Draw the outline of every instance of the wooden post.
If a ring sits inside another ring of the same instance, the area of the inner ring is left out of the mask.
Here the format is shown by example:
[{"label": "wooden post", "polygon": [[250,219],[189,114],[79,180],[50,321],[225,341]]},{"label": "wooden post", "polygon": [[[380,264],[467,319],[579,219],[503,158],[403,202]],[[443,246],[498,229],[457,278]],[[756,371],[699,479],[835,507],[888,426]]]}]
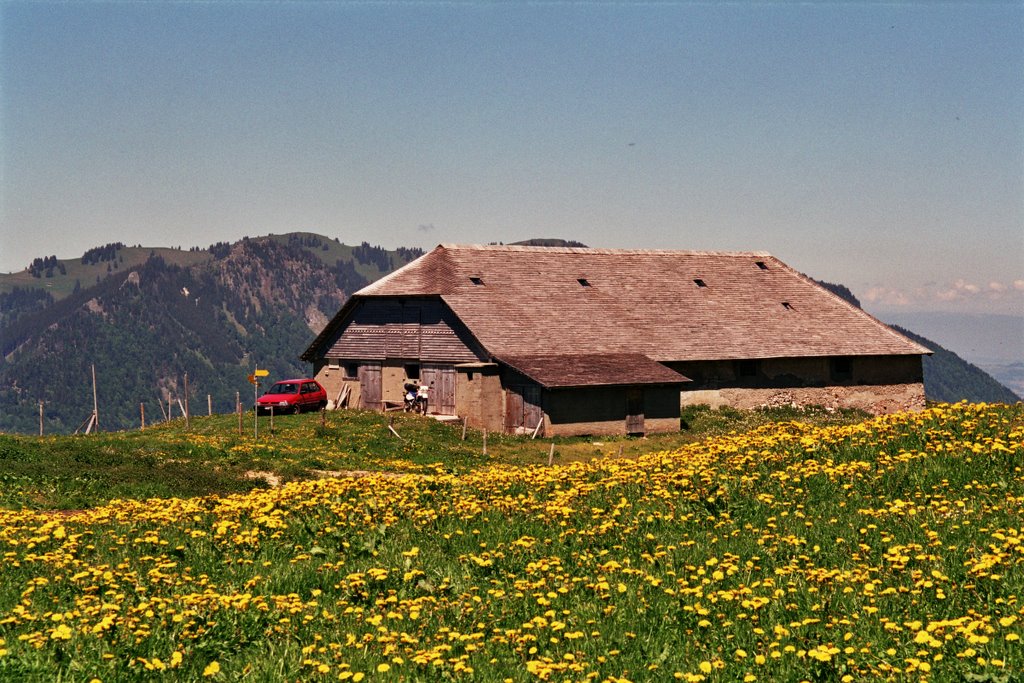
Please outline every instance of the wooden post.
[{"label": "wooden post", "polygon": [[483,444],[482,453],[485,457],[487,454],[487,437],[488,435],[486,427],[483,431]]},{"label": "wooden post", "polygon": [[274,426],[274,414],[275,410],[273,404],[270,407],[270,433],[273,434]]},{"label": "wooden post", "polygon": [[240,393],[236,391],[236,409],[238,421],[238,432],[240,437],[242,435],[243,429],[242,410],[240,400]]},{"label": "wooden post", "polygon": [[466,436],[467,427],[468,415],[467,417],[463,417],[462,422],[462,433],[461,440],[465,442]]},{"label": "wooden post", "polygon": [[183,411],[185,415],[186,426],[186,430],[190,430],[189,394],[188,373],[184,372],[184,392],[185,394]]},{"label": "wooden post", "polygon": [[39,402],[39,436],[43,436],[44,432],[44,405],[42,399]]},{"label": "wooden post", "polygon": [[539,432],[539,430],[543,424],[544,420],[544,417],[542,416],[539,421],[535,429],[532,434],[531,439],[535,439],[537,436]]},{"label": "wooden post", "polygon": [[140,402],[140,409],[141,425],[140,430],[144,430],[146,425],[145,424],[145,413],[144,402]]},{"label": "wooden post", "polygon": [[321,426],[324,427],[326,426],[326,407],[325,407],[321,409]]},{"label": "wooden post", "polygon": [[91,367],[92,369],[93,397],[94,397],[94,426],[98,431],[98,404],[95,369],[95,365],[93,363]]},{"label": "wooden post", "polygon": [[164,409],[162,397],[158,396],[158,406],[160,409],[164,419],[165,421],[169,420],[166,412]]},{"label": "wooden post", "polygon": [[552,466],[553,462],[553,458],[555,449],[555,445],[553,441],[550,446],[548,457],[548,467]]},{"label": "wooden post", "polygon": [[393,424],[393,415],[389,419],[387,427],[391,433],[395,435],[399,439],[404,441],[403,437],[394,429]]},{"label": "wooden post", "polygon": [[618,452],[617,457],[620,457],[621,459],[623,448],[622,444],[619,444],[618,448]]},{"label": "wooden post", "polygon": [[208,399],[208,416],[212,416],[212,398],[210,394],[209,393],[207,397]]},{"label": "wooden post", "polygon": [[258,438],[258,394],[259,378],[256,374],[258,371],[258,364],[254,366],[254,371],[253,375],[255,380],[254,387],[254,438]]},{"label": "wooden post", "polygon": [[90,428],[93,421],[94,415],[90,414],[88,418],[75,430],[74,434],[76,435],[84,428]]}]

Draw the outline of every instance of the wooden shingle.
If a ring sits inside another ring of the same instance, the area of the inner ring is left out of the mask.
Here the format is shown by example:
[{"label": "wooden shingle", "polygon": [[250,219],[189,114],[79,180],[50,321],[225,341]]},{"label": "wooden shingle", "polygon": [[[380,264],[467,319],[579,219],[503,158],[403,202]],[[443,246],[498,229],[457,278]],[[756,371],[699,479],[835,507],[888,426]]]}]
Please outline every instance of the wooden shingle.
[{"label": "wooden shingle", "polygon": [[[677,361],[871,355],[915,355],[931,353],[764,252],[704,252],[491,246],[440,245],[424,256],[357,292],[354,297],[439,296],[491,354],[500,358],[637,354],[659,361]],[[337,317],[305,353],[308,359],[337,325]]]}]

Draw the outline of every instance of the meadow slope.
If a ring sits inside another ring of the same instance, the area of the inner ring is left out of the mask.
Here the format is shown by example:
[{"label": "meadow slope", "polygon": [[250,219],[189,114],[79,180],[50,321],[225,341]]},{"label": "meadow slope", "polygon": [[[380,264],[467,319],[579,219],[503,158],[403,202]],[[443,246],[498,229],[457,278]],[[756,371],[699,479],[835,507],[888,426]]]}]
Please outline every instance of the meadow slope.
[{"label": "meadow slope", "polygon": [[720,681],[1021,681],[1024,623],[1024,406],[956,404],[837,427],[785,421],[633,458],[606,457],[554,467],[496,465],[455,475],[442,466],[405,474],[289,483],[282,487],[224,496],[118,501],[82,512],[0,510],[0,679],[31,681],[241,680]]}]

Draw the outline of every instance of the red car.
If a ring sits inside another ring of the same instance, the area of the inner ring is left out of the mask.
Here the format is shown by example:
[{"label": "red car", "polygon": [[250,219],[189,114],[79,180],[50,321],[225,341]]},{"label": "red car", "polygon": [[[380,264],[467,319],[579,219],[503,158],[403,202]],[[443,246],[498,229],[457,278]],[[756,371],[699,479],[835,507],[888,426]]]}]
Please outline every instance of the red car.
[{"label": "red car", "polygon": [[260,414],[269,414],[272,408],[275,414],[297,413],[309,410],[319,410],[327,405],[327,393],[319,383],[311,379],[291,379],[277,382],[266,392],[258,398],[257,409]]}]

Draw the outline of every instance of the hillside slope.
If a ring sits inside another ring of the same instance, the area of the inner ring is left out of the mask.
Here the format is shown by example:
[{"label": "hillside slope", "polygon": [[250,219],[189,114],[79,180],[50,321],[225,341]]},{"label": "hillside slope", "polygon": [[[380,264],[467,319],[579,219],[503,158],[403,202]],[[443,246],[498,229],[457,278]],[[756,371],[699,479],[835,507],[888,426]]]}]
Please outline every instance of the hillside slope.
[{"label": "hillside slope", "polygon": [[[1022,399],[982,369],[966,361],[955,353],[924,337],[896,325],[889,326],[916,342],[932,350],[934,355],[923,357],[923,369],[926,398],[932,401],[953,403],[962,400],[974,402],[1013,403]],[[846,286],[817,280],[820,285],[859,308],[861,303]]]},{"label": "hillside slope", "polygon": [[[184,374],[188,373],[192,413],[205,413],[208,394],[215,412],[231,412],[238,391],[245,406],[253,399],[246,377],[255,365],[269,369],[273,378],[308,374],[309,370],[297,357],[352,292],[421,255],[422,250],[400,248],[392,252],[364,243],[353,247],[313,233],[287,233],[212,245],[209,249],[131,248],[116,243],[90,249],[79,259],[40,258],[24,271],[0,276],[0,431],[33,433],[39,430],[39,401],[44,402],[45,432],[70,432],[81,426],[92,411],[91,365],[96,367],[101,429],[137,428],[143,403],[148,422],[162,417],[169,399],[177,415],[184,400]],[[907,332],[915,340],[937,351],[924,361],[926,394],[933,401],[1015,402],[1018,397],[976,367],[929,340]],[[856,298],[842,285],[821,284],[858,305]]]},{"label": "hillside slope", "polygon": [[[119,429],[139,425],[141,403],[150,422],[162,416],[169,399],[178,413],[183,394],[184,373],[188,373],[192,412],[205,412],[208,394],[216,412],[233,411],[236,391],[241,391],[243,403],[248,401],[246,376],[256,364],[271,371],[271,377],[300,376],[310,371],[297,357],[350,293],[415,256],[414,250],[399,254],[365,244],[349,248],[311,234],[244,239],[232,245],[221,244],[193,254],[189,264],[170,263],[154,250],[142,263],[133,258],[90,287],[77,286],[48,305],[23,294],[13,304],[9,295],[3,308],[2,363],[0,367],[0,431],[38,431],[39,401],[43,401],[46,432],[69,432],[79,427],[92,411],[91,365],[96,367],[101,429]],[[76,263],[65,269],[70,277]]]},{"label": "hillside slope", "polygon": [[893,325],[893,328],[913,340],[933,350],[933,356],[925,356],[923,364],[924,378],[927,399],[942,402],[956,402],[962,400],[973,402],[1002,403],[1013,403],[1022,399],[1012,391],[1001,384],[988,373],[934,342],[901,327]]}]

